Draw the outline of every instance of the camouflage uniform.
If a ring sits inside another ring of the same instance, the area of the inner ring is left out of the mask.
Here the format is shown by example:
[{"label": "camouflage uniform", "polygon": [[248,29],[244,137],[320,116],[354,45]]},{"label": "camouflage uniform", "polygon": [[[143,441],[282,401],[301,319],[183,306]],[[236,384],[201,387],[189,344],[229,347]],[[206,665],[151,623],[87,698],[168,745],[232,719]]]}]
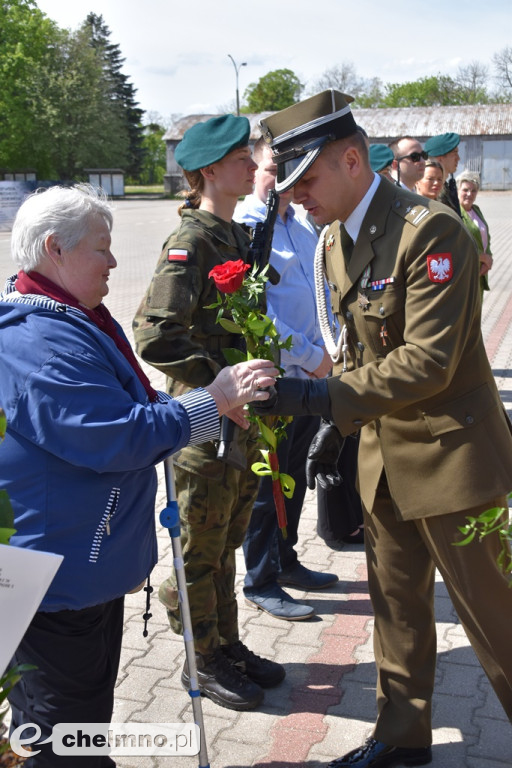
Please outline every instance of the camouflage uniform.
[{"label": "camouflage uniform", "polygon": [[[225,222],[205,210],[185,210],[179,227],[165,243],[150,286],[137,312],[133,325],[137,351],[145,361],[166,374],[168,391],[175,395],[192,388],[209,384],[226,363],[221,350],[238,345],[239,338],[223,329],[216,321],[217,311],[204,309],[216,300],[216,289],[208,274],[213,267],[230,260],[247,259],[249,238],[238,224]],[[184,448],[175,459],[176,489],[182,529],[182,543],[196,651],[207,654],[220,646],[221,641],[231,643],[238,639],[237,607],[234,588],[235,576],[235,551],[242,543],[258,488],[258,480],[249,467],[259,458],[256,427],[246,431],[239,430],[238,441],[247,458],[247,471],[238,471],[216,459],[216,444],[212,442]],[[160,586],[159,597],[167,608],[172,629],[179,634],[182,630],[178,605],[175,573]]]}]

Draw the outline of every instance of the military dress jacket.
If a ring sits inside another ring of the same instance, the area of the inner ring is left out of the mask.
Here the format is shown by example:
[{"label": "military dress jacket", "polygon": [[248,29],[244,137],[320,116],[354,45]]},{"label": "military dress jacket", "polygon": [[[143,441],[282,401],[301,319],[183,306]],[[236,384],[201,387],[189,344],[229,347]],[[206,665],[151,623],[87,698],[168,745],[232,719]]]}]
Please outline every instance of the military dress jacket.
[{"label": "military dress jacket", "polygon": [[235,346],[241,338],[230,333],[215,322],[218,310],[204,308],[216,301],[217,291],[214,282],[208,275],[211,269],[230,260],[247,259],[250,238],[236,222],[229,223],[204,210],[185,210],[179,227],[173,232],[165,243],[149,287],[134,318],[133,327],[136,349],[141,358],[165,374],[169,392],[175,396],[189,389],[209,384],[226,364],[222,349]]},{"label": "military dress jacket", "polygon": [[360,430],[359,481],[362,502],[371,513],[383,468],[399,519],[413,519],[469,509],[494,501],[512,489],[512,439],[510,424],[500,400],[481,336],[478,261],[475,244],[458,216],[442,204],[422,198],[382,179],[367,211],[347,266],[340,241],[339,221],[332,224],[324,236],[326,272],[330,286],[333,311],[348,331],[347,371],[342,373],[340,363],[328,383],[333,419],[343,435]]}]

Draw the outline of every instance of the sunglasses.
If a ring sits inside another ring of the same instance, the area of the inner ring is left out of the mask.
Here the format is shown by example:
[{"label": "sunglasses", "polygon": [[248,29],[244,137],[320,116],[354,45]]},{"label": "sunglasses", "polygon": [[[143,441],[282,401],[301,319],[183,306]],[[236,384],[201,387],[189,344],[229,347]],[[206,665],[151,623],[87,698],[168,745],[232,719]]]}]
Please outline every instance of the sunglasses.
[{"label": "sunglasses", "polygon": [[419,162],[422,159],[427,160],[429,156],[425,150],[421,152],[413,152],[406,156],[398,157],[397,160],[399,162],[406,159],[411,159],[412,162],[415,163]]}]

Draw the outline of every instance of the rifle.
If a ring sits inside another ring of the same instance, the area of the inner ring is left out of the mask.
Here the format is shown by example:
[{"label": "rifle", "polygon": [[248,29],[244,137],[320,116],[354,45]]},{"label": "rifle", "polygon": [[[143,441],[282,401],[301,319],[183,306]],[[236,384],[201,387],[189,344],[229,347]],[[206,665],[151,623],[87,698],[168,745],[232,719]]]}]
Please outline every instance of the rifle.
[{"label": "rifle", "polygon": [[[279,194],[272,188],[267,194],[265,221],[257,222],[254,228],[249,249],[249,260],[251,264],[257,266],[257,272],[261,273],[266,267],[269,281],[275,286],[279,281],[280,277],[276,270],[269,263],[272,247],[273,232],[279,206]],[[237,426],[228,416],[223,416],[221,420],[221,433],[217,451],[217,459],[239,470],[245,470],[247,466],[246,456],[239,448],[235,438]]]},{"label": "rifle", "polygon": [[254,228],[249,253],[250,260],[252,264],[257,266],[257,272],[261,273],[268,264],[268,270],[267,274],[270,282],[275,286],[279,281],[280,277],[276,270],[269,264],[272,248],[273,231],[278,212],[279,204],[279,196],[275,189],[270,189],[267,196],[265,221],[261,222],[257,222]]}]

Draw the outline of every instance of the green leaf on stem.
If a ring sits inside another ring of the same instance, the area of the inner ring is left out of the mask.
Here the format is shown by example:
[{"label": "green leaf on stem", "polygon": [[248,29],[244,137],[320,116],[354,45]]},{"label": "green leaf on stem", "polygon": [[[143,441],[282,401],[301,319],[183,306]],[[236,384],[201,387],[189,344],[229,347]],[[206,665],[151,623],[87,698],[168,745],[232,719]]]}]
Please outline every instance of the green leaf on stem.
[{"label": "green leaf on stem", "polygon": [[261,435],[264,441],[269,447],[273,451],[275,451],[277,447],[277,440],[273,430],[266,426],[261,419],[257,419]]},{"label": "green leaf on stem", "polygon": [[247,358],[246,354],[240,350],[236,348],[226,348],[222,350],[222,351],[228,365],[234,365],[241,362],[244,362]]},{"label": "green leaf on stem", "polygon": [[221,317],[218,322],[224,329],[231,333],[242,334],[244,333],[241,327],[231,320]]}]

